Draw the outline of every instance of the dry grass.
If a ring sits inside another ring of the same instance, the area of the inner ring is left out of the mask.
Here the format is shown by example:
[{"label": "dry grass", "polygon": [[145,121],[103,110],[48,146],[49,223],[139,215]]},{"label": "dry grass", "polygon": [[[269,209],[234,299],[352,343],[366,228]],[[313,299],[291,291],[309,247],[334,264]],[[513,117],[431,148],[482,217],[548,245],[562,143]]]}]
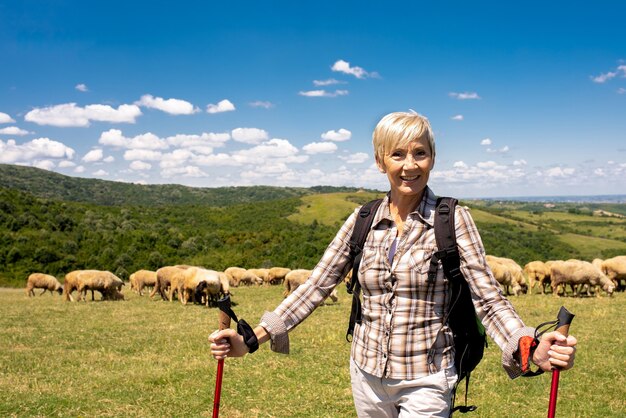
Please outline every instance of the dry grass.
[{"label": "dry grass", "polygon": [[[58,295],[27,298],[23,290],[0,289],[0,416],[97,416],[101,417],[154,416],[211,416],[216,364],[209,356],[206,336],[217,324],[217,310],[152,300],[126,292],[128,300],[123,302],[65,303]],[[341,290],[339,303],[322,307],[291,334],[292,353],[288,357],[272,353],[266,345],[247,358],[226,360],[221,415],[227,417],[354,417],[348,373],[349,346],[344,337],[349,307],[348,295]],[[576,369],[562,374],[558,412],[563,417],[625,417],[626,381],[626,355],[624,310],[626,297],[623,293],[611,298],[556,298],[538,295],[511,298],[514,304],[528,324],[535,324],[553,318],[562,304],[577,315],[571,329],[580,341]],[[493,342],[472,378],[469,401],[480,406],[472,417],[545,417],[550,381],[549,376],[509,381],[499,364],[500,352]],[[282,300],[280,287],[235,288],[235,312],[250,322],[256,322],[265,310],[270,310]]]}]

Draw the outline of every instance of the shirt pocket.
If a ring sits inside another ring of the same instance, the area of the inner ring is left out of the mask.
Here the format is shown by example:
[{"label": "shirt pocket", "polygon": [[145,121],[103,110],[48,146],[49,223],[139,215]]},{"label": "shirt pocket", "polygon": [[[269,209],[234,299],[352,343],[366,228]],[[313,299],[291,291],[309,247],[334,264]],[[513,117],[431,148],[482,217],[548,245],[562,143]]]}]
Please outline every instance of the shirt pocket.
[{"label": "shirt pocket", "polygon": [[374,245],[367,243],[364,247],[359,267],[359,281],[362,288],[367,290],[367,293],[377,294],[381,292],[384,285],[382,281],[385,275],[380,272],[387,269],[385,260],[386,254],[386,249],[384,245]]},{"label": "shirt pocket", "polygon": [[[434,253],[436,250],[436,246],[418,246],[414,245],[410,250],[409,259],[409,267],[411,271],[415,272],[420,275],[427,275],[430,267],[430,263]],[[441,267],[439,264],[438,268],[440,271]]]}]

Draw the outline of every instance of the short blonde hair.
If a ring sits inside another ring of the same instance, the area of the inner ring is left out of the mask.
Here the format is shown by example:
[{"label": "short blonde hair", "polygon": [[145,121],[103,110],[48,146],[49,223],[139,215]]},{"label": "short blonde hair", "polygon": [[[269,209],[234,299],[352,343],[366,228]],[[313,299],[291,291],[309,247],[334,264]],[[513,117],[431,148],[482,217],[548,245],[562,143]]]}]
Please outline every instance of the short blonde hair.
[{"label": "short blonde hair", "polygon": [[372,137],[375,157],[379,163],[383,163],[385,154],[390,152],[399,146],[404,146],[415,140],[426,138],[430,146],[433,159],[435,155],[435,139],[429,122],[427,118],[413,111],[410,112],[395,112],[387,114],[379,121],[374,130]]}]

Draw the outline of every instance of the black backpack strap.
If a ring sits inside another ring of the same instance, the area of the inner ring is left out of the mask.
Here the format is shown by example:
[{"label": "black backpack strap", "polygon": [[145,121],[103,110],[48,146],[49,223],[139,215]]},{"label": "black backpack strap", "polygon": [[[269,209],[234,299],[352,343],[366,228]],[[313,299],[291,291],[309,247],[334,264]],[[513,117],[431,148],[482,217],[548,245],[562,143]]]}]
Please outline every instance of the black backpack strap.
[{"label": "black backpack strap", "polygon": [[351,280],[347,287],[347,292],[353,295],[351,311],[348,329],[346,335],[346,339],[350,342],[356,323],[361,323],[361,313],[360,286],[358,278],[358,271],[362,255],[363,247],[372,225],[374,217],[383,199],[377,199],[367,203],[362,206],[356,219],[351,238],[349,242],[350,252],[350,256],[353,264]]},{"label": "black backpack strap", "polygon": [[456,199],[448,197],[439,197],[437,200],[434,224],[436,243],[438,251],[434,253],[430,263],[428,275],[428,281],[432,283],[436,279],[438,264],[441,260],[445,276],[454,283],[457,283],[464,279],[460,267],[460,257],[456,243],[455,224],[455,208],[457,203]]}]

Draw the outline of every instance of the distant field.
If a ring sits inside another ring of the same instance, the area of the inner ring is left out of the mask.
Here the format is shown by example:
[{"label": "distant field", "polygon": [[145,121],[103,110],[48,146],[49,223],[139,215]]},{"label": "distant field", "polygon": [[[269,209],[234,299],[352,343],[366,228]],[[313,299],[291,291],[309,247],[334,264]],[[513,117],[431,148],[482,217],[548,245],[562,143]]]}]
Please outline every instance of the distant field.
[{"label": "distant field", "polygon": [[[0,416],[120,417],[211,416],[216,364],[210,357],[206,337],[217,325],[217,309],[155,301],[126,292],[127,302],[64,303],[58,295],[27,298],[22,289],[0,289]],[[341,289],[339,302],[321,307],[306,321],[291,333],[291,354],[287,356],[272,353],[267,346],[242,359],[227,359],[225,367],[221,417],[354,417],[348,371],[349,345],[344,338],[349,308],[349,296]],[[576,368],[561,375],[557,414],[562,417],[626,417],[626,346],[625,293],[620,293],[612,298],[555,298],[550,295],[528,295],[511,298],[513,304],[530,326],[554,318],[560,306],[564,305],[576,315],[570,332],[580,340]],[[467,417],[541,417],[546,415],[550,382],[549,375],[510,381],[500,366],[500,350],[491,341],[485,356],[472,378],[468,400],[479,408]],[[280,287],[234,288],[235,312],[254,324],[266,310],[272,310],[282,299]]]},{"label": "distant field", "polygon": [[368,192],[334,193],[305,196],[301,198],[303,204],[298,208],[298,212],[288,217],[289,220],[300,223],[309,224],[315,220],[319,223],[327,225],[334,225],[339,222],[343,222],[354,210],[357,207],[369,201],[383,196],[384,195]]}]

